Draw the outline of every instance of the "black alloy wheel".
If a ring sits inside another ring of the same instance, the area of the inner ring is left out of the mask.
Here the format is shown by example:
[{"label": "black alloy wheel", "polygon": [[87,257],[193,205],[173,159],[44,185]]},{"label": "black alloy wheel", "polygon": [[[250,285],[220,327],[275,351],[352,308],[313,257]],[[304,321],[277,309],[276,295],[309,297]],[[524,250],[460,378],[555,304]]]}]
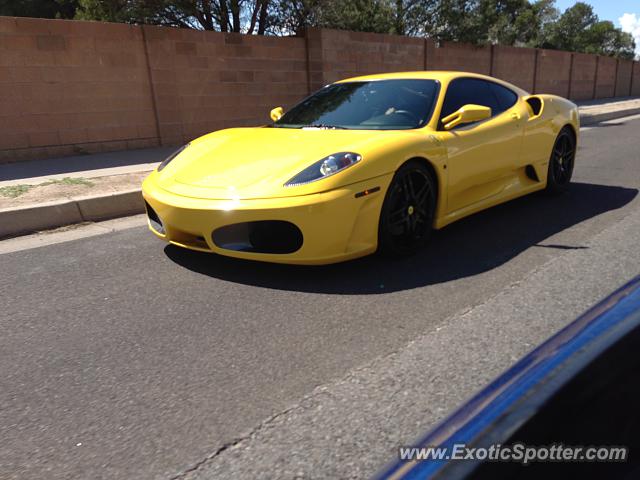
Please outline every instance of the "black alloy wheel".
[{"label": "black alloy wheel", "polygon": [[424,164],[412,161],[405,164],[397,171],[387,191],[381,213],[379,228],[379,251],[390,256],[405,256],[417,252],[428,240],[432,231],[436,202],[436,184],[430,172]]},{"label": "black alloy wheel", "polygon": [[574,136],[571,130],[566,126],[560,132],[555,142],[551,155],[549,163],[547,182],[547,192],[557,193],[566,191],[571,179],[574,166],[575,154],[576,153]]}]

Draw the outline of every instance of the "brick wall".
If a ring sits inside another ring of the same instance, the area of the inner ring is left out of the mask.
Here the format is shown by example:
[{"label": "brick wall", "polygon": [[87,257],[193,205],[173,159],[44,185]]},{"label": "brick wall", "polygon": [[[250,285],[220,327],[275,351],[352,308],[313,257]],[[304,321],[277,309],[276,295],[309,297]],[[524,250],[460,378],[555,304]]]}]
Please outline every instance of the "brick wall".
[{"label": "brick wall", "polygon": [[462,43],[446,42],[442,42],[441,46],[436,46],[435,42],[429,42],[427,54],[427,68],[433,70],[451,70],[466,71],[483,74],[489,74],[491,70],[491,47],[480,47]]},{"label": "brick wall", "polygon": [[617,73],[616,77],[615,96],[617,97],[630,95],[631,79],[632,72],[633,62],[628,60],[618,60]]},{"label": "brick wall", "polygon": [[617,63],[615,59],[607,57],[598,57],[598,58],[595,93],[595,98],[602,98],[613,97],[615,94],[616,72],[617,68]]},{"label": "brick wall", "polygon": [[571,98],[578,100],[592,99],[594,91],[594,82],[596,71],[597,56],[579,53],[574,53],[573,58],[571,86]]},{"label": "brick wall", "polygon": [[634,96],[640,95],[640,62],[633,62],[632,68],[631,91],[631,95]]},{"label": "brick wall", "polygon": [[311,77],[311,92],[328,83],[353,76],[371,73],[424,70],[424,39],[410,37],[385,35],[372,33],[355,32],[325,29],[312,29],[308,32],[309,46],[309,57]]},{"label": "brick wall", "polygon": [[305,39],[301,38],[263,37],[146,26],[143,29],[149,54],[149,66],[153,83],[160,135],[162,144],[180,144],[209,132],[232,125],[237,126],[265,123],[269,122],[269,112],[275,106],[290,107],[308,93]]},{"label": "brick wall", "polygon": [[266,123],[272,106],[288,107],[325,84],[351,76],[379,72],[425,70],[462,70],[494,75],[530,91],[560,94],[577,100],[640,94],[640,67],[637,63],[592,55],[501,46],[480,47],[452,42],[437,43],[430,39],[311,28],[301,37],[268,37],[106,23],[0,17],[0,162],[159,145],[177,145],[208,132],[225,127]]},{"label": "brick wall", "polygon": [[93,24],[84,22],[53,21],[38,19],[0,17],[0,160],[66,155],[94,150],[97,144],[102,151],[141,147],[157,144],[157,133],[141,30],[137,27],[121,24]]},{"label": "brick wall", "polygon": [[567,52],[540,49],[538,53],[536,79],[534,91],[537,93],[548,93],[563,96],[569,96],[569,89],[571,58],[571,54]]},{"label": "brick wall", "polygon": [[515,84],[528,91],[533,91],[534,87],[534,78],[536,62],[536,50],[533,49],[494,45],[494,47],[492,75],[496,77]]}]

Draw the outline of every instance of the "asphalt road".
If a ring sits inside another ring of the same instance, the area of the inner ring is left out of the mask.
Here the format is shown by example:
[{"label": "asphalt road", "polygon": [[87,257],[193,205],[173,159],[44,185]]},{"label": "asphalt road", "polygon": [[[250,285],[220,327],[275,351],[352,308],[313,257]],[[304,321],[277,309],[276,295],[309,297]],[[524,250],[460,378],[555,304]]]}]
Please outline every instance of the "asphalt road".
[{"label": "asphalt road", "polygon": [[[559,198],[536,194],[471,217],[438,232],[425,252],[408,260],[391,261],[373,257],[329,267],[293,267],[244,262],[181,250],[161,243],[142,226],[0,255],[0,371],[0,478],[33,479],[110,478],[180,478],[200,475],[216,478],[227,476],[208,468],[220,458],[246,464],[254,461],[249,455],[233,460],[232,451],[273,424],[274,435],[289,412],[359,371],[406,351],[416,339],[435,339],[440,328],[471,310],[508,324],[514,314],[505,308],[492,310],[490,300],[518,288],[562,281],[560,287],[535,296],[519,295],[524,309],[551,311],[562,303],[553,292],[569,288],[576,300],[565,311],[572,316],[592,300],[589,285],[614,290],[628,274],[640,271],[633,255],[622,270],[608,259],[603,234],[616,231],[616,255],[638,252],[638,236],[620,229],[638,209],[640,181],[640,119],[618,120],[583,131],[572,190]],[[482,333],[472,325],[438,345],[427,366],[432,374],[430,394],[460,401],[490,369],[463,369],[450,379],[440,370],[447,358],[460,355],[461,344],[471,354],[482,355],[486,345],[473,336]],[[335,470],[335,464],[345,460],[316,453],[316,461],[304,459],[313,471],[262,469],[264,478],[307,476],[321,478],[358,470]],[[533,315],[518,327],[544,338],[559,326]],[[385,412],[379,431],[393,431],[394,397],[376,399],[376,410]],[[322,429],[321,420],[304,423],[296,430],[298,441],[313,451],[313,431]],[[341,424],[344,443],[356,443],[359,420]],[[519,329],[490,332],[506,346],[518,342]],[[455,404],[413,421],[417,433]],[[373,408],[364,397],[353,396],[352,412]],[[572,267],[549,268],[570,258]]]}]

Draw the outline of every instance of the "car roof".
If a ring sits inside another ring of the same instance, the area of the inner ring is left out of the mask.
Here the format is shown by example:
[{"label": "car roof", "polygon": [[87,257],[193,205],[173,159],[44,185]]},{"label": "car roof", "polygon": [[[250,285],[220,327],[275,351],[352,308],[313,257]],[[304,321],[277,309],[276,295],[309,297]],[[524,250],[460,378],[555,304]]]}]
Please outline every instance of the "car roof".
[{"label": "car roof", "polygon": [[394,79],[424,79],[437,80],[446,84],[453,79],[462,77],[469,78],[477,78],[492,81],[503,85],[515,91],[521,96],[528,95],[528,92],[510,83],[497,78],[472,72],[456,71],[436,71],[427,70],[423,71],[412,71],[402,72],[382,73],[353,77],[341,80],[334,83],[339,83],[357,81],[368,81]]}]

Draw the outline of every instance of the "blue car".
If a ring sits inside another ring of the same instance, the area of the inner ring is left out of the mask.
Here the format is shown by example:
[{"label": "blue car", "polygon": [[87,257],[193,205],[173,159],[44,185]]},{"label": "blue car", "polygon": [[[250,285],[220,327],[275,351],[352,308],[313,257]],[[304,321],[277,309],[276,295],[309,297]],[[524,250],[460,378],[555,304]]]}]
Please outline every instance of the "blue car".
[{"label": "blue car", "polygon": [[[399,452],[399,459],[378,476],[382,479],[552,479],[558,478],[640,479],[640,275],[609,296],[531,352],[465,404],[410,449]],[[534,448],[542,446],[546,453],[535,452]],[[567,455],[561,462],[556,455]],[[555,447],[555,456],[548,454]]]}]

